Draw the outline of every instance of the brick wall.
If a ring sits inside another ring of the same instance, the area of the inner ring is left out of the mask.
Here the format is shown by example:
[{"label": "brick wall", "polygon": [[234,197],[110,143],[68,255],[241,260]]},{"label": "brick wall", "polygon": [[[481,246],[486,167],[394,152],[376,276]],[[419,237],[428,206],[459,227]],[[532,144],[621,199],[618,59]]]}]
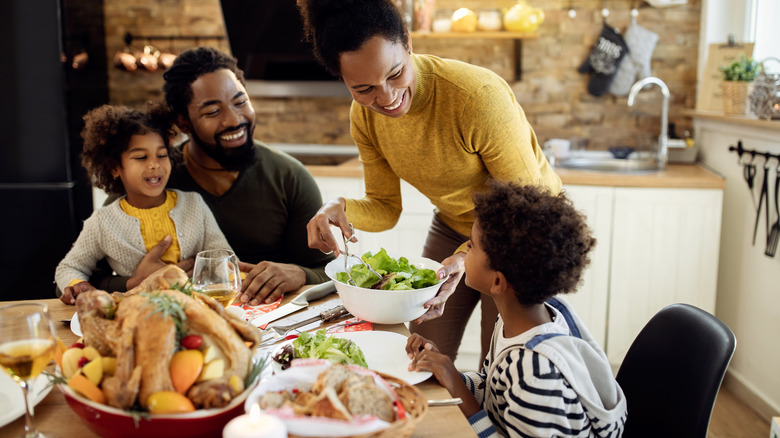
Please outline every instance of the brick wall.
[{"label": "brick wall", "polygon": [[[629,23],[630,0],[572,0],[578,15],[573,20],[568,17],[569,0],[530,0],[531,4],[544,8],[546,18],[539,31],[539,38],[524,40],[522,44],[522,81],[514,81],[514,44],[512,40],[468,39],[418,39],[413,42],[415,53],[429,53],[462,60],[493,69],[509,82],[541,141],[551,138],[587,137],[591,148],[599,149],[619,145],[635,146],[658,135],[660,124],[660,92],[656,89],[641,93],[635,111],[629,113],[625,97],[593,97],[586,92],[588,77],[577,72],[577,68],[587,56],[602,27],[601,7],[603,3],[611,11],[607,23],[624,31]],[[653,54],[652,73],[666,82],[671,92],[670,121],[676,124],[679,135],[691,127],[690,119],[678,115],[680,110],[695,107],[696,78],[701,0],[689,0],[686,5],[657,10],[638,0],[640,4],[638,23],[661,36]],[[110,61],[115,51],[123,48],[122,35],[128,30],[138,33],[169,34],[225,34],[218,0],[106,0],[106,35]],[[348,116],[350,98],[255,98],[253,102],[259,119],[255,136],[267,142],[300,143],[350,144]],[[158,96],[162,84],[161,73],[123,72],[110,67],[109,77],[112,103],[137,104],[150,97]],[[437,5],[444,8],[467,6],[476,10],[486,7],[508,7],[515,3],[511,0],[438,0]],[[179,48],[195,45],[191,42],[180,42]],[[214,40],[200,43],[218,45]]]}]

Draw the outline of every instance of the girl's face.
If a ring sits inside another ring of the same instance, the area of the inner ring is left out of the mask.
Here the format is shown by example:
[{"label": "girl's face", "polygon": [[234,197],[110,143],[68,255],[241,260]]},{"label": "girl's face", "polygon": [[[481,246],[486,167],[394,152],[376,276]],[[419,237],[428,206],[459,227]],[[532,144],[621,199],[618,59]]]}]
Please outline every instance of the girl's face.
[{"label": "girl's face", "polygon": [[488,293],[495,277],[494,272],[490,267],[487,255],[481,247],[480,242],[482,232],[477,221],[472,225],[471,238],[467,244],[468,250],[465,259],[465,281],[466,285],[482,293]]},{"label": "girl's face", "polygon": [[375,36],[365,42],[361,48],[355,51],[345,52],[340,55],[340,63],[341,75],[353,98],[359,104],[385,116],[399,118],[407,114],[411,105],[416,85],[416,72],[411,59],[411,41],[408,41],[409,51],[401,43],[394,43],[380,36]]},{"label": "girl's face", "polygon": [[150,208],[162,205],[167,197],[164,192],[171,170],[171,162],[163,140],[159,134],[152,132],[142,135],[132,135],[127,150],[122,153],[120,166],[114,169],[113,176],[121,178],[127,193],[127,201],[136,208]]}]

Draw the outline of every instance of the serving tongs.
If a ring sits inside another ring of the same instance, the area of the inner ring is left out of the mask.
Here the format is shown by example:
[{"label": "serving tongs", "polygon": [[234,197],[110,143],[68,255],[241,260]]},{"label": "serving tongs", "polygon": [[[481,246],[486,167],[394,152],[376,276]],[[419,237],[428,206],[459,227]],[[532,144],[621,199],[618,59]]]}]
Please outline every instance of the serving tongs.
[{"label": "serving tongs", "polygon": [[[376,275],[380,282],[382,279],[384,277],[377,272],[367,263],[360,257],[356,255],[349,253],[348,248],[348,243],[349,239],[346,238],[345,234],[342,233],[342,236],[344,244],[344,250],[342,251],[345,255],[344,260],[344,269],[348,276],[348,283],[354,286],[358,286],[354,280],[351,275],[350,270],[347,263],[349,257],[353,257],[358,259],[361,263],[367,267],[372,274]],[[350,224],[350,229],[352,229],[352,224]]]}]

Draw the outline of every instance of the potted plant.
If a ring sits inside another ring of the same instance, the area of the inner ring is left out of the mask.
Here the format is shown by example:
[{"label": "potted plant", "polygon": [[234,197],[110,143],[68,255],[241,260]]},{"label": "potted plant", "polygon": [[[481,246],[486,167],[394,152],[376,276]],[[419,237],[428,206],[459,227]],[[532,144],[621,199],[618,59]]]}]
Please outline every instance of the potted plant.
[{"label": "potted plant", "polygon": [[724,114],[743,115],[746,113],[748,91],[749,85],[754,79],[759,69],[759,63],[750,58],[740,55],[740,57],[729,64],[720,67],[719,69],[723,74],[722,90],[723,92]]}]

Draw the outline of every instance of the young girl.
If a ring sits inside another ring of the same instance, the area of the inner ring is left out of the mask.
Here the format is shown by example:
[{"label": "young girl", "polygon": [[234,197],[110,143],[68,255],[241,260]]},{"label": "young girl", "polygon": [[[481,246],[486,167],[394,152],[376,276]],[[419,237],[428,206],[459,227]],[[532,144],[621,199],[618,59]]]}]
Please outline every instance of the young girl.
[{"label": "young girl", "polygon": [[584,218],[563,194],[556,196],[537,186],[493,183],[488,191],[474,196],[476,220],[473,226],[465,262],[465,280],[467,284],[493,300],[498,308],[499,316],[494,328],[489,352],[480,373],[459,373],[448,356],[440,353],[434,343],[416,334],[410,337],[407,344],[411,370],[429,370],[452,395],[464,399],[460,407],[479,436],[566,437],[620,437],[625,424],[627,408],[623,391],[614,379],[610,365],[604,352],[566,301],[555,295],[574,292],[589,261],[588,254],[595,244]]},{"label": "young girl", "polygon": [[79,293],[93,288],[87,281],[99,260],[106,258],[110,266],[118,275],[131,277],[127,282],[128,290],[140,283],[149,272],[137,268],[146,253],[162,241],[170,244],[161,259],[167,263],[177,263],[181,260],[192,258],[200,251],[207,249],[231,249],[209,208],[197,193],[165,189],[171,171],[172,135],[172,116],[161,103],[149,107],[146,112],[125,107],[105,105],[92,110],[84,116],[85,126],[81,134],[84,140],[82,162],[95,186],[109,193],[125,195],[116,201],[95,211],[85,222],[83,229],[72,248],[56,268],[55,281],[63,293],[61,300],[67,304],[74,304]]}]

